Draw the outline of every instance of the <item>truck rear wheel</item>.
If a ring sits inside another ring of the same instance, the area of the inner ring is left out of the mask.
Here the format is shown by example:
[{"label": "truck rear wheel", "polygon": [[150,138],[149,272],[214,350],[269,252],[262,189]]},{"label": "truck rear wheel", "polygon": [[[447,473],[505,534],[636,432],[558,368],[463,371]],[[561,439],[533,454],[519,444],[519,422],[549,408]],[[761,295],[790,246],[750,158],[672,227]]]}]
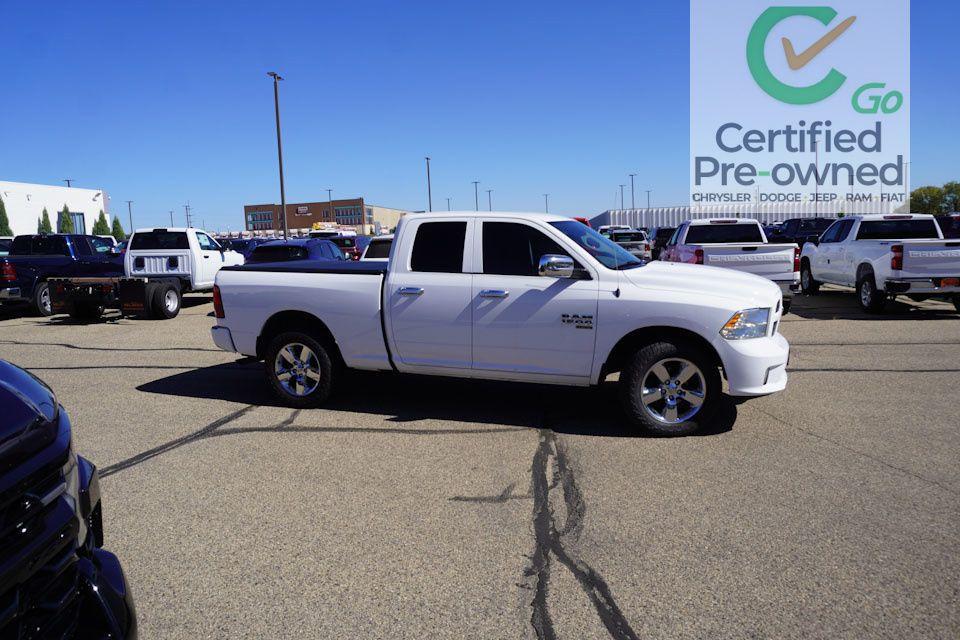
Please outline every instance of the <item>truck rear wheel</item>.
[{"label": "truck rear wheel", "polygon": [[39,282],[35,285],[32,306],[36,314],[43,316],[49,316],[53,315],[49,286],[47,282]]},{"label": "truck rear wheel", "polygon": [[628,416],[636,425],[653,434],[664,436],[677,436],[693,434],[707,424],[715,412],[721,395],[721,383],[718,369],[707,356],[695,348],[682,347],[670,342],[656,342],[638,349],[628,361],[620,379],[621,400]]},{"label": "truck rear wheel", "polygon": [[801,267],[801,287],[804,294],[809,295],[816,295],[819,291],[820,283],[813,278],[809,260],[804,260]]},{"label": "truck rear wheel", "polygon": [[179,313],[182,303],[182,298],[179,289],[175,286],[171,284],[158,284],[153,291],[152,302],[152,316],[157,319],[170,319],[176,317]]},{"label": "truck rear wheel", "polygon": [[869,313],[877,313],[882,312],[886,305],[887,300],[885,292],[878,291],[872,271],[863,271],[860,276],[857,282],[857,295],[858,301],[862,309]]},{"label": "truck rear wheel", "polygon": [[269,344],[265,353],[265,374],[269,385],[274,394],[283,404],[297,408],[311,408],[321,406],[328,398],[332,389],[333,377],[333,364],[326,348],[310,334],[300,331],[289,331],[276,336]]}]

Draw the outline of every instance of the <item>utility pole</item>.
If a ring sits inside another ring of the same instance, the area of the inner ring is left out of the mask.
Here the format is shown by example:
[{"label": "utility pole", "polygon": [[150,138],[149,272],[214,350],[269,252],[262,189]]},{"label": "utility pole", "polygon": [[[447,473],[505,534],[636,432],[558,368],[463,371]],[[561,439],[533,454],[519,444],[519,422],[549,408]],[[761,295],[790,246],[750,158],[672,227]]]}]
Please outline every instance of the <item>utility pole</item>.
[{"label": "utility pole", "polygon": [[127,201],[126,201],[128,205],[128,215],[129,217],[130,231],[132,235],[134,229],[133,225],[132,216],[132,202],[134,202],[129,200]]},{"label": "utility pole", "polygon": [[636,174],[629,174],[630,178],[631,196],[631,209],[635,209],[634,188],[634,178]]},{"label": "utility pole", "polygon": [[451,198],[449,197],[446,198],[447,204],[447,210],[450,211],[451,211]]},{"label": "utility pole", "polygon": [[475,211],[479,211],[478,189],[478,187],[479,181],[473,181],[472,183],[474,184],[475,188]]},{"label": "utility pole", "polygon": [[63,181],[66,183],[68,188],[72,187],[71,186],[71,183],[75,180],[71,179],[64,179]]},{"label": "utility pole", "polygon": [[549,213],[549,194],[543,194],[545,199],[545,213]]},{"label": "utility pole", "polygon": [[492,198],[491,193],[492,195],[492,189],[491,189],[486,190],[486,191],[488,195],[488,210],[492,212]]},{"label": "utility pole", "polygon": [[184,205],[186,221],[186,225],[188,228],[191,227],[191,215],[190,213],[191,207],[188,203]]},{"label": "utility pole", "polygon": [[275,115],[277,138],[280,188],[281,202],[281,211],[284,241],[288,238],[288,228],[287,221],[283,170],[282,153],[281,128],[279,110],[278,82],[284,79],[275,72],[271,71],[267,75],[273,78],[273,82],[275,103]]},{"label": "utility pole", "polygon": [[432,191],[430,169],[430,157],[425,157],[426,163],[426,171],[428,194],[428,211],[432,211]]},{"label": "utility pole", "polygon": [[620,205],[621,203],[620,209],[623,210],[624,208],[624,189],[626,185],[622,184],[619,185],[620,193]]}]

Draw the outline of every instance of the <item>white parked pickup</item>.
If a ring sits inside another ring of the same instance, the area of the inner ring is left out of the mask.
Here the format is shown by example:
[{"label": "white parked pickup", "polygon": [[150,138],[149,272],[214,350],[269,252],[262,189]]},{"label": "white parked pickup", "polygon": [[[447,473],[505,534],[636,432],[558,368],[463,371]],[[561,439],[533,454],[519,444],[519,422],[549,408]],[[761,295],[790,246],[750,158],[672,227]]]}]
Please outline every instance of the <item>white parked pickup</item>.
[{"label": "white parked pickup", "polygon": [[951,297],[954,304],[960,311],[960,240],[944,239],[933,216],[922,214],[873,214],[845,217],[835,222],[816,241],[805,243],[801,258],[801,281],[805,294],[816,294],[821,283],[856,287],[860,307],[869,312],[882,312],[888,299],[903,294],[918,300],[933,296]]},{"label": "white parked pickup", "polygon": [[388,262],[255,264],[221,269],[213,294],[217,323],[211,334],[217,346],[264,360],[267,380],[276,396],[293,407],[319,406],[327,397],[341,367],[475,378],[584,386],[600,384],[610,373],[620,372],[620,386],[627,414],[638,426],[664,434],[690,433],[707,422],[722,396],[721,373],[733,396],[761,396],[785,389],[789,345],[778,330],[782,311],[780,289],[766,279],[730,270],[660,262],[646,263],[578,221],[547,214],[449,212],[408,215],[400,219]]},{"label": "white parked pickup", "polygon": [[751,219],[698,219],[681,223],[659,256],[661,260],[706,265],[738,270],[760,276],[773,281],[779,286],[784,297],[784,307],[789,310],[793,295],[800,291],[800,275],[799,246],[794,243],[770,244],[759,221]]}]

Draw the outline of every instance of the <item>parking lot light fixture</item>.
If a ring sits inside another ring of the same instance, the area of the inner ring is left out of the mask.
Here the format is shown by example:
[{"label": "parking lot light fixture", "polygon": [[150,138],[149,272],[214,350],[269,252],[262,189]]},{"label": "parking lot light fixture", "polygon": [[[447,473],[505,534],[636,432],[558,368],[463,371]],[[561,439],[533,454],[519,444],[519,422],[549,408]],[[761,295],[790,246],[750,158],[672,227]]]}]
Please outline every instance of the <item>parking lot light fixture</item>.
[{"label": "parking lot light fixture", "polygon": [[631,195],[631,209],[635,209],[634,186],[634,179],[637,174],[629,174],[630,179]]},{"label": "parking lot light fixture", "polygon": [[478,187],[479,181],[473,181],[473,183],[475,187],[475,211],[479,211],[478,189]]},{"label": "parking lot light fixture", "polygon": [[651,205],[650,204],[650,198],[651,190],[647,189],[649,190],[646,190],[647,198],[647,209],[649,209]]},{"label": "parking lot light fixture", "polygon": [[486,191],[488,195],[488,210],[492,212],[492,198],[491,193],[492,195],[492,189],[491,189],[486,190]]},{"label": "parking lot light fixture", "polygon": [[549,213],[549,194],[542,194],[544,195],[545,203],[545,213]]},{"label": "parking lot light fixture", "polygon": [[432,190],[430,170],[430,157],[425,157],[426,165],[427,191],[428,189],[428,211],[432,211]]},{"label": "parking lot light fixture", "polygon": [[286,209],[283,168],[281,130],[279,110],[278,84],[283,78],[275,72],[270,71],[267,75],[273,79],[273,83],[275,103],[275,116],[277,139],[280,188],[281,202],[281,212],[283,231],[283,237],[286,241],[288,234],[287,213]]},{"label": "parking lot light fixture", "polygon": [[451,199],[450,197],[446,197],[447,205],[447,210],[450,211],[451,211]]}]

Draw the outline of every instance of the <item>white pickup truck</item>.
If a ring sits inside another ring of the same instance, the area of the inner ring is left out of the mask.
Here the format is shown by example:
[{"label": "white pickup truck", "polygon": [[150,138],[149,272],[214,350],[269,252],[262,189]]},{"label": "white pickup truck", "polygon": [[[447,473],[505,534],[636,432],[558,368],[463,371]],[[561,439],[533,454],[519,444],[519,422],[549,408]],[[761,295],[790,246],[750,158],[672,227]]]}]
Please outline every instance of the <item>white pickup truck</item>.
[{"label": "white pickup truck", "polygon": [[800,291],[800,249],[796,243],[770,244],[759,222],[752,219],[715,219],[691,220],[681,223],[661,253],[660,259],[665,261],[707,265],[737,270],[760,276],[773,281],[780,287],[784,297],[785,312],[789,311],[793,295]]},{"label": "white pickup truck", "polygon": [[785,389],[789,344],[778,331],[782,311],[780,290],[766,279],[729,270],[642,261],[578,221],[547,214],[448,212],[407,215],[400,220],[388,262],[255,264],[221,269],[214,292],[215,325],[211,335],[218,347],[264,360],[267,381],[278,399],[294,407],[313,407],[325,402],[341,367],[449,376],[581,386],[598,385],[612,372],[620,372],[620,388],[626,411],[637,425],[660,434],[688,434],[707,422],[721,397],[721,372],[726,378],[731,396],[761,396]]},{"label": "white pickup truck", "polygon": [[801,258],[801,280],[804,293],[815,295],[822,283],[856,287],[859,305],[868,312],[881,312],[888,299],[900,294],[919,300],[933,296],[949,296],[960,311],[960,240],[944,239],[934,216],[922,214],[873,214],[845,217],[835,222],[816,241],[805,243]]}]

